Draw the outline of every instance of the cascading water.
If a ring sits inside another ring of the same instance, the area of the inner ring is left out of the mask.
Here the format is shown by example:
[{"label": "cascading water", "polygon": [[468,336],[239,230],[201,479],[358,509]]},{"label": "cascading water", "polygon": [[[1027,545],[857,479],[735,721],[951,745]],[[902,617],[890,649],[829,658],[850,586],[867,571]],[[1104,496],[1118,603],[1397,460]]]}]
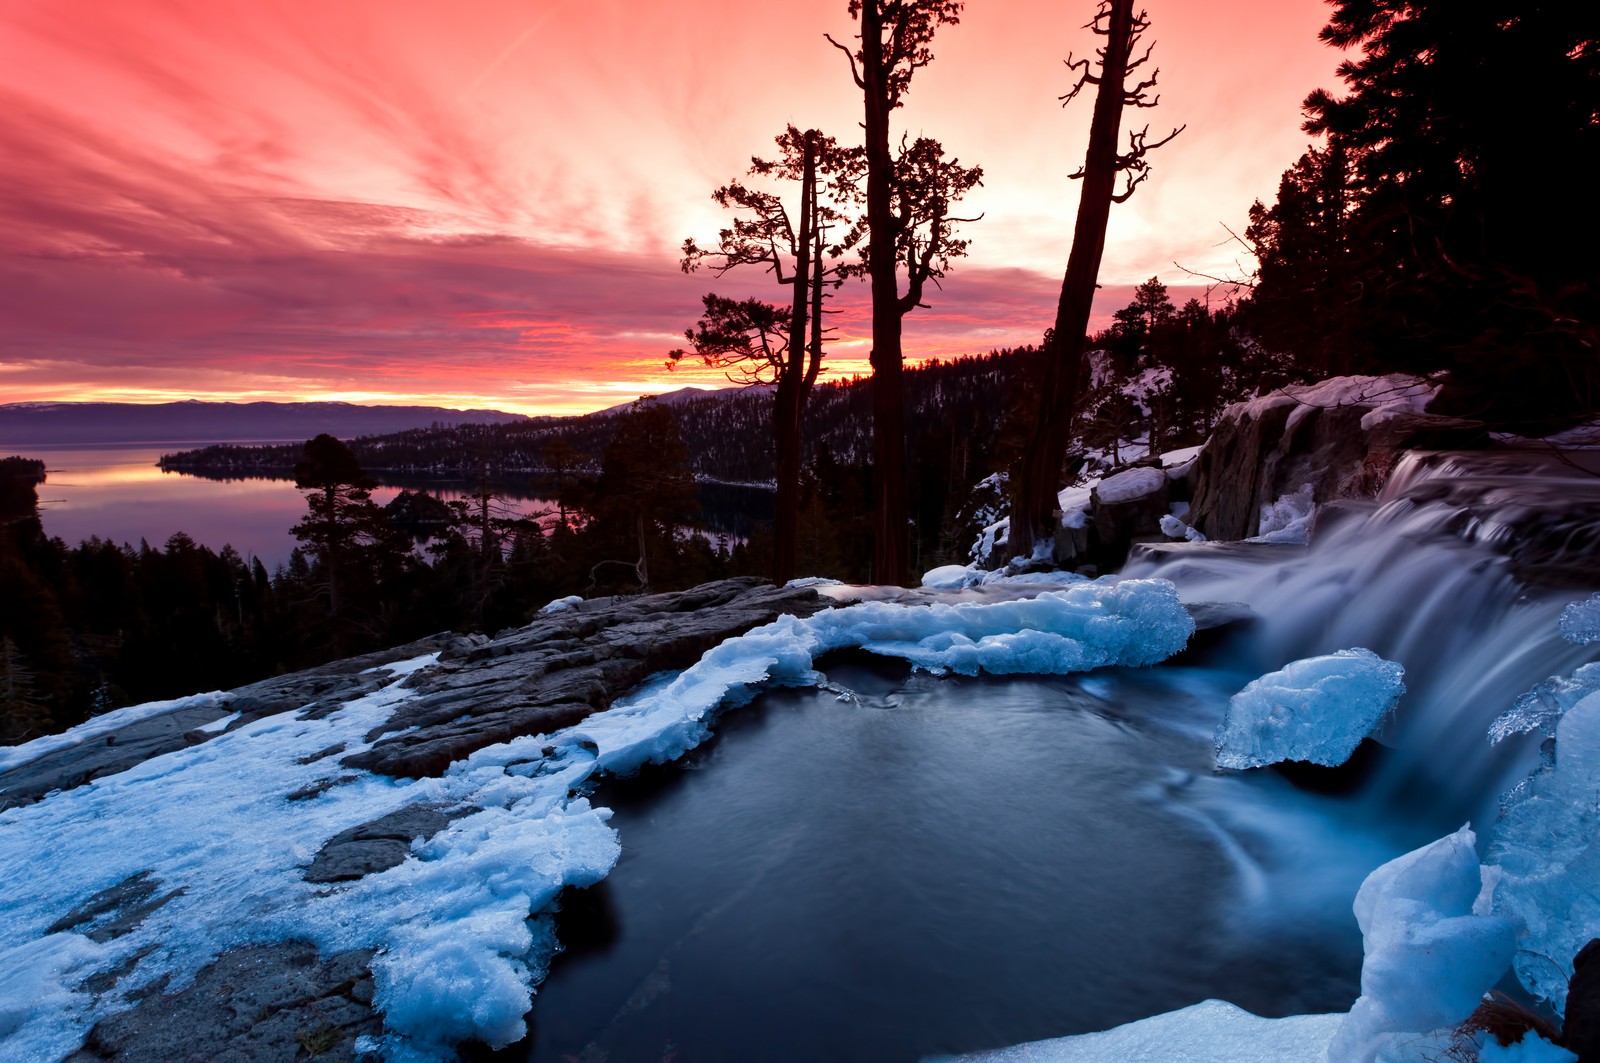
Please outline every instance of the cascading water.
[{"label": "cascading water", "polygon": [[1499,452],[1406,455],[1376,503],[1342,503],[1324,509],[1312,544],[1306,548],[1221,544],[1177,544],[1144,550],[1129,563],[1124,576],[1171,578],[1185,600],[1245,602],[1262,620],[1229,640],[1218,666],[1247,678],[1300,658],[1360,645],[1405,666],[1408,693],[1379,740],[1395,750],[1371,788],[1375,799],[1433,803],[1436,812],[1484,820],[1505,788],[1524,776],[1537,759],[1537,737],[1490,746],[1485,734],[1493,720],[1535,683],[1551,675],[1565,675],[1595,652],[1563,641],[1556,628],[1561,607],[1592,588],[1600,521],[1600,464],[1595,456]]}]

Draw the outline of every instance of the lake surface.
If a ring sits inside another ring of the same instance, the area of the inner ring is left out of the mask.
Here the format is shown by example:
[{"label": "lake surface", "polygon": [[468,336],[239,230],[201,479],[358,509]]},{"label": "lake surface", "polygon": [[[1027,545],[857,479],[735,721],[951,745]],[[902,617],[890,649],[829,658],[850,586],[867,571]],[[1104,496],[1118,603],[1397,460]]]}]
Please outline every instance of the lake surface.
[{"label": "lake surface", "polygon": [[[59,446],[6,448],[6,452],[45,461],[48,479],[39,489],[41,517],[45,533],[74,545],[92,536],[137,546],[142,538],[158,548],[177,531],[214,550],[230,544],[244,557],[258,557],[269,570],[285,562],[296,544],[289,530],[305,514],[305,500],[288,480],[215,480],[162,471],[155,463],[161,454],[207,445],[207,441],[176,441],[164,444]],[[461,484],[433,486],[432,492],[446,499],[463,497]],[[374,501],[384,505],[400,492],[399,487],[379,487],[373,491]],[[522,499],[523,509],[542,508],[544,500]]]}]

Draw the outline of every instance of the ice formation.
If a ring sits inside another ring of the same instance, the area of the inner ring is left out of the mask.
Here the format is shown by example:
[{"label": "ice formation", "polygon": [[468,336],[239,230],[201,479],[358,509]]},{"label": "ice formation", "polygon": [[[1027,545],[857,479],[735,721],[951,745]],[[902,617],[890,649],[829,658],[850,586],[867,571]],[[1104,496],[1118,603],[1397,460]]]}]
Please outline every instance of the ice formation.
[{"label": "ice formation", "polygon": [[1513,966],[1525,987],[1563,1010],[1572,957],[1592,938],[1600,935],[1600,807],[1600,692],[1591,691],[1566,710],[1556,724],[1554,759],[1509,794],[1503,804],[1488,856],[1505,874],[1496,896],[1496,910],[1522,921],[1526,928]]},{"label": "ice formation", "polygon": [[1328,1059],[1348,1063],[1409,1058],[1404,1045],[1422,1035],[1454,1027],[1469,1016],[1484,995],[1507,970],[1515,949],[1517,925],[1513,919],[1489,913],[1497,876],[1478,862],[1473,831],[1467,827],[1385,864],[1370,874],[1355,898],[1354,911],[1365,941],[1360,995],[1328,1046]]},{"label": "ice formation", "polygon": [[1179,515],[1168,514],[1161,517],[1159,523],[1162,532],[1170,538],[1195,542],[1206,542],[1206,536],[1197,529],[1185,523]]},{"label": "ice formation", "polygon": [[1575,644],[1584,645],[1600,642],[1600,592],[1585,600],[1572,603],[1565,607],[1559,622],[1560,631],[1566,640]]},{"label": "ice formation", "polygon": [[1306,484],[1295,492],[1282,496],[1274,502],[1261,507],[1258,535],[1244,540],[1248,542],[1304,545],[1309,543],[1311,527],[1315,512],[1314,485]]},{"label": "ice formation", "polygon": [[1571,677],[1552,676],[1517,698],[1512,707],[1494,721],[1489,730],[1490,742],[1496,744],[1510,736],[1538,729],[1548,736],[1554,736],[1557,722],[1563,714],[1588,695],[1600,689],[1600,663],[1590,663],[1577,668]]},{"label": "ice formation", "polygon": [[1215,736],[1216,763],[1223,768],[1242,769],[1259,767],[1282,761],[1305,761],[1330,766],[1341,765],[1392,709],[1404,692],[1403,667],[1361,647],[1292,662],[1284,668],[1253,681],[1231,699],[1225,716]]},{"label": "ice formation", "polygon": [[[752,697],[761,683],[812,683],[816,655],[849,645],[901,657],[931,671],[1063,672],[1109,665],[1151,665],[1182,648],[1194,626],[1171,584],[1161,580],[1080,583],[1027,600],[914,607],[875,601],[771,623],[718,645],[684,673],[662,676],[603,712],[554,734],[528,736],[480,750],[435,779],[395,779],[341,767],[337,759],[316,756],[334,745],[357,753],[400,702],[418,695],[400,680],[433,662],[431,656],[387,667],[395,682],[316,718],[279,713],[26,807],[0,811],[0,911],[0,1062],[31,1061],[69,1055],[97,1019],[131,1005],[133,995],[167,977],[167,991],[180,989],[222,951],[239,945],[298,939],[330,952],[374,947],[375,1004],[384,1014],[386,1037],[365,1047],[395,1060],[452,1058],[452,1045],[473,1037],[496,1047],[521,1038],[534,984],[555,947],[547,919],[531,921],[568,885],[590,885],[607,875],[621,850],[607,810],[592,807],[581,791],[592,775],[672,759],[705,739],[715,712]],[[475,810],[417,846],[405,863],[332,890],[303,881],[302,869],[332,835],[419,801]],[[130,933],[99,945],[78,932],[50,933],[49,926],[96,894],[142,873],[172,897]],[[97,999],[75,989],[94,973],[129,965],[115,992]],[[127,710],[126,720],[156,712]]]}]

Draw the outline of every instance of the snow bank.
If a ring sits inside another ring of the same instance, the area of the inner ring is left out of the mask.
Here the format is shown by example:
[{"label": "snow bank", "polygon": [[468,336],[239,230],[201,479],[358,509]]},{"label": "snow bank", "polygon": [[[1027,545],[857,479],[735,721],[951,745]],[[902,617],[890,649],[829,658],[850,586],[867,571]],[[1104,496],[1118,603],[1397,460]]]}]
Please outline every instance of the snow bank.
[{"label": "snow bank", "polygon": [[571,610],[584,601],[582,595],[570,595],[551,601],[539,610],[540,615],[547,615]]},{"label": "snow bank", "polygon": [[1312,484],[1305,484],[1296,492],[1282,496],[1274,502],[1261,507],[1258,535],[1245,540],[1246,542],[1303,545],[1309,544],[1311,523],[1315,513],[1314,488]]},{"label": "snow bank", "polygon": [[718,645],[681,674],[573,727],[570,734],[597,749],[600,768],[619,773],[676,758],[706,738],[714,711],[724,704],[747,700],[762,683],[801,684],[814,682],[813,660],[825,652],[850,647],[901,658],[932,673],[1062,674],[1107,666],[1142,666],[1159,662],[1182,649],[1195,627],[1171,583],[1164,580],[1085,581],[1024,600],[988,603],[976,602],[909,608],[885,602],[868,602],[822,612],[805,619],[787,616]]},{"label": "snow bank", "polygon": [[1348,376],[1329,378],[1309,385],[1290,385],[1227,408],[1223,416],[1259,418],[1269,410],[1288,405],[1295,406],[1287,422],[1287,430],[1291,430],[1314,409],[1347,406],[1367,407],[1360,424],[1363,431],[1368,431],[1387,420],[1404,413],[1423,413],[1441,387],[1420,377],[1399,373],[1380,376]]},{"label": "snow bank", "polygon": [[1392,1047],[1442,1029],[1453,1028],[1470,1015],[1482,997],[1506,971],[1514,951],[1517,926],[1513,919],[1488,914],[1494,894],[1496,876],[1478,864],[1473,831],[1466,828],[1387,863],[1370,874],[1355,898],[1354,911],[1365,940],[1360,995],[1328,1047],[1328,1059],[1348,1063],[1370,1063]]},{"label": "snow bank", "polygon": [[1503,803],[1488,856],[1505,874],[1496,898],[1496,910],[1521,921],[1527,927],[1513,966],[1524,986],[1563,1010],[1572,958],[1589,939],[1600,936],[1600,786],[1600,691],[1590,691],[1562,714],[1555,727],[1554,760],[1512,791]]},{"label": "snow bank", "polygon": [[1325,1063],[1327,1043],[1344,1017],[1337,1014],[1263,1019],[1222,1001],[1208,1000],[1190,1007],[1120,1026],[1108,1031],[1036,1042],[957,1057],[938,1057],[926,1063],[1141,1063]]},{"label": "snow bank", "polygon": [[1297,661],[1251,682],[1231,699],[1224,719],[1215,736],[1216,763],[1219,767],[1237,769],[1255,768],[1282,761],[1307,761],[1332,767],[1343,763],[1394,707],[1404,691],[1402,666],[1361,647]]},{"label": "snow bank", "polygon": [[0,747],[0,772],[5,772],[51,753],[76,746],[117,729],[184,709],[213,706],[221,696],[220,690],[175,699],[147,702],[106,712],[64,732],[44,736],[16,746]]}]

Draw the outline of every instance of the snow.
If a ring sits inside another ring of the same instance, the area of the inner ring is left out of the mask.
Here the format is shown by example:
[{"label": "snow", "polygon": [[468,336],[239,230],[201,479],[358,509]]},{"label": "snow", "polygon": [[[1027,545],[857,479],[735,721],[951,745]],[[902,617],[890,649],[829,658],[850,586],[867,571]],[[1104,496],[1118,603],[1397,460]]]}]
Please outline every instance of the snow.
[{"label": "snow", "polygon": [[1261,508],[1258,534],[1244,541],[1255,543],[1271,543],[1305,545],[1309,543],[1311,523],[1315,513],[1314,488],[1312,484],[1306,484],[1294,493],[1285,495]]},{"label": "snow", "polygon": [[1304,761],[1329,766],[1342,764],[1395,706],[1404,692],[1403,667],[1361,647],[1299,660],[1253,681],[1231,699],[1225,717],[1215,736],[1216,761],[1219,767],[1237,769],[1255,768],[1283,761]]},{"label": "snow", "polygon": [[1504,877],[1496,897],[1496,910],[1526,925],[1513,966],[1524,987],[1562,1010],[1573,957],[1590,939],[1600,935],[1600,783],[1600,692],[1591,691],[1566,710],[1555,726],[1554,759],[1511,792],[1504,800],[1489,850],[1489,860],[1501,869]]},{"label": "snow", "polygon": [[1600,641],[1600,593],[1595,593],[1589,599],[1571,603],[1563,610],[1559,623],[1560,630],[1564,638],[1569,642],[1580,645],[1589,645]]},{"label": "snow", "polygon": [[1159,524],[1161,531],[1171,539],[1179,539],[1192,542],[1204,542],[1208,540],[1203,533],[1184,522],[1179,515],[1170,513],[1161,517]]},{"label": "snow", "polygon": [[223,694],[219,690],[180,698],[143,703],[106,712],[64,732],[44,736],[16,746],[0,747],[0,772],[5,772],[54,752],[77,746],[115,730],[156,717],[180,710],[214,705]]},{"label": "snow", "polygon": [[975,570],[975,566],[947,565],[927,571],[922,578],[920,586],[937,589],[960,589],[969,585],[969,579],[975,575],[986,575],[980,568]]},{"label": "snow", "polygon": [[1368,408],[1359,426],[1366,432],[1387,420],[1404,413],[1423,413],[1441,387],[1420,377],[1399,373],[1381,376],[1346,376],[1329,378],[1309,385],[1290,385],[1247,401],[1229,406],[1223,413],[1224,417],[1247,417],[1258,419],[1270,410],[1288,405],[1295,406],[1285,425],[1290,431],[1315,408],[1332,408],[1342,406],[1359,406]]},{"label": "snow", "polygon": [[1328,1046],[1328,1059],[1348,1063],[1368,1063],[1375,1060],[1416,1058],[1406,1045],[1419,1036],[1454,1027],[1469,1016],[1484,995],[1506,971],[1515,949],[1516,921],[1488,913],[1497,877],[1478,863],[1473,832],[1465,825],[1461,830],[1385,864],[1367,876],[1352,906],[1365,940],[1360,995]]},{"label": "snow", "polygon": [[1156,493],[1166,486],[1167,476],[1161,468],[1144,466],[1129,469],[1101,480],[1095,492],[1101,504],[1115,504],[1127,502]]},{"label": "snow", "polygon": [[[317,753],[339,743],[354,754],[401,703],[418,696],[404,678],[433,664],[434,655],[384,667],[394,681],[315,720],[283,712],[36,803],[0,813],[0,911],[0,1034],[2,1063],[66,1056],[99,1018],[131,1006],[138,991],[167,978],[166,991],[179,990],[226,948],[291,939],[310,941],[324,953],[374,947],[375,1005],[384,1015],[385,1034],[366,1046],[392,1060],[452,1059],[454,1044],[473,1038],[497,1048],[522,1037],[533,990],[556,947],[547,911],[563,887],[592,885],[607,875],[621,852],[608,810],[591,806],[582,789],[599,771],[623,772],[680,755],[704,739],[717,712],[750,699],[762,683],[815,683],[814,657],[848,645],[899,657],[931,672],[1054,672],[1155,663],[1182,648],[1194,626],[1171,584],[1163,580],[1081,581],[1032,599],[909,607],[879,600],[776,621],[719,644],[685,672],[662,676],[575,726],[484,748],[433,779],[395,779],[349,768]],[[473,810],[413,849],[405,863],[332,889],[305,882],[301,873],[327,838],[418,801]],[[144,873],[167,900],[130,933],[98,946],[78,932],[48,933],[48,927],[96,894]],[[93,975],[126,964],[129,970],[115,990],[96,1000],[72,990]]]},{"label": "snow", "polygon": [[1336,1014],[1265,1019],[1218,1000],[1208,1000],[1190,1007],[1120,1026],[1107,1031],[1036,1042],[957,1057],[943,1057],[951,1063],[1091,1063],[1324,1063],[1327,1043],[1344,1016]]},{"label": "snow", "polygon": [[570,595],[551,601],[539,610],[540,615],[547,615],[571,610],[584,601],[582,595]]}]

